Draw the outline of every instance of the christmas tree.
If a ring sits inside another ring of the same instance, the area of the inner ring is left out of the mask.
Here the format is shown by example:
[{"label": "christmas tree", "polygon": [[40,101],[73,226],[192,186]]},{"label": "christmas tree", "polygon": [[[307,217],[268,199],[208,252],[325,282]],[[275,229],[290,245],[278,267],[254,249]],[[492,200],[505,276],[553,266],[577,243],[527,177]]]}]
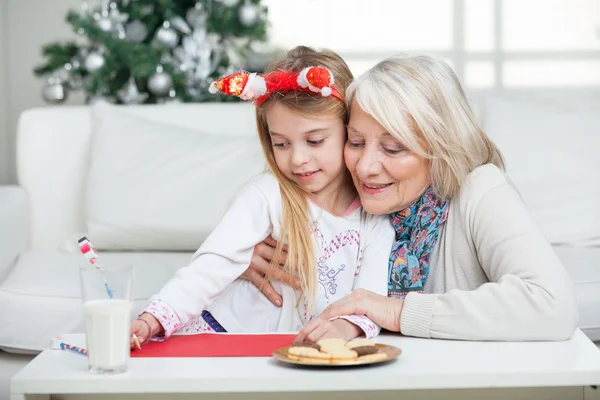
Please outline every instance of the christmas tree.
[{"label": "christmas tree", "polygon": [[103,100],[115,103],[130,104],[177,102],[232,101],[232,97],[211,95],[208,91],[209,84],[221,76],[232,73],[241,68],[254,72],[263,72],[268,54],[260,51],[266,44],[267,8],[258,0],[103,0],[93,7],[84,1],[80,10],[69,10],[66,20],[83,40],[48,44],[42,49],[47,61],[35,69],[36,76],[47,76],[48,80],[42,90],[42,96],[48,102],[59,103],[65,100],[69,91],[84,90],[88,102]]}]

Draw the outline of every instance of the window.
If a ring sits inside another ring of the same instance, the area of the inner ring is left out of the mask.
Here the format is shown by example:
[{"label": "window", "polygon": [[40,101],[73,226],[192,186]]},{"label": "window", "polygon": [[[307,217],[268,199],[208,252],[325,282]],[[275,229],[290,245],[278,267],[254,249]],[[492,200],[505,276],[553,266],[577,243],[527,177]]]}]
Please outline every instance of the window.
[{"label": "window", "polygon": [[386,56],[402,52],[430,54],[448,61],[467,88],[478,89],[497,88],[560,87],[600,86],[600,0],[314,0],[268,0],[271,24],[271,40],[277,46],[289,48],[299,44],[334,49],[344,57],[355,74],[360,74]]}]

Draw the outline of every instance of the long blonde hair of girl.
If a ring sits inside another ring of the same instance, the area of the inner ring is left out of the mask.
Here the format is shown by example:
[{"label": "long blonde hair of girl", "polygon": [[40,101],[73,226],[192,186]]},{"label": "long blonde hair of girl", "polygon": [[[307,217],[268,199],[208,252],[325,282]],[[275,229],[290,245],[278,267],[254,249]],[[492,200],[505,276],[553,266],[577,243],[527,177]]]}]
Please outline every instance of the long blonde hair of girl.
[{"label": "long blonde hair of girl", "polygon": [[[326,116],[339,116],[347,125],[348,119],[348,110],[344,102],[332,96],[324,97],[317,94],[298,91],[277,92],[270,95],[268,99],[257,108],[256,116],[259,138],[270,170],[279,182],[282,200],[282,218],[281,237],[276,248],[270,267],[271,272],[279,267],[278,262],[282,254],[284,244],[288,245],[287,260],[283,268],[292,275],[299,278],[308,302],[307,307],[310,313],[313,308],[317,289],[317,264],[312,239],[312,226],[306,197],[307,193],[298,185],[285,177],[276,164],[272,143],[266,118],[266,111],[276,102],[303,116],[311,118],[317,115]],[[283,57],[272,62],[264,73],[268,73],[277,70],[301,71],[304,67],[315,66],[327,67],[333,73],[337,90],[344,98],[346,89],[353,79],[352,73],[342,58],[334,52],[327,50],[318,51],[304,46],[298,46],[290,51]]]}]

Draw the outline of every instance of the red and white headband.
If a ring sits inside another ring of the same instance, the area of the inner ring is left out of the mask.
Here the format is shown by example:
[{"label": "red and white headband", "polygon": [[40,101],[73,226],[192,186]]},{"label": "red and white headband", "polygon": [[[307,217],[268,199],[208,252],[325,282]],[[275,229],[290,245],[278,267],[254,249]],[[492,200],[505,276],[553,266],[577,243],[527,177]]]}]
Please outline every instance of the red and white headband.
[{"label": "red and white headband", "polygon": [[264,75],[253,73],[239,72],[222,78],[212,83],[208,90],[212,93],[221,92],[228,95],[239,97],[244,100],[254,100],[255,104],[258,106],[268,98],[273,92],[302,91],[321,94],[324,97],[333,96],[344,102],[343,98],[334,86],[334,79],[333,74],[329,69],[321,67],[312,66],[303,69],[299,72],[280,70]]}]

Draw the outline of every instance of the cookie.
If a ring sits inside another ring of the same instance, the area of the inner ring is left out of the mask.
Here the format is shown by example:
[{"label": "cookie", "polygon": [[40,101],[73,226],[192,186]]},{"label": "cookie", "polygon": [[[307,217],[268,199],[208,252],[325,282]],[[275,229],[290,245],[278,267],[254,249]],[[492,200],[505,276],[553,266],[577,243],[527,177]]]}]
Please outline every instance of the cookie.
[{"label": "cookie", "polygon": [[290,347],[288,350],[288,356],[295,356],[303,358],[328,359],[327,360],[331,359],[331,356],[329,354],[321,352],[315,348],[309,347]]},{"label": "cookie", "polygon": [[351,349],[357,353],[359,357],[367,355],[372,354],[378,353],[379,349],[375,346],[358,346],[360,347],[355,347]]},{"label": "cookie", "polygon": [[358,360],[360,359],[358,358],[354,359],[332,359],[330,362],[330,364],[337,365],[354,365],[359,364]]},{"label": "cookie", "polygon": [[362,356],[357,359],[358,362],[379,361],[384,360],[388,358],[386,354],[385,353],[377,352],[379,353],[375,353]]},{"label": "cookie", "polygon": [[299,361],[305,363],[319,365],[323,365],[330,364],[330,359],[317,358],[305,357],[301,357],[293,355],[288,354],[288,358],[292,360]]},{"label": "cookie", "polygon": [[327,345],[334,345],[343,346],[347,343],[344,339],[338,338],[325,338],[327,339],[322,339],[317,341],[316,343],[320,346]]},{"label": "cookie", "polygon": [[358,356],[357,352],[349,349],[344,346],[337,344],[331,344],[327,345],[321,345],[321,351],[326,353],[330,355],[334,360],[349,360],[356,359]]},{"label": "cookie", "polygon": [[309,347],[314,348],[318,350],[320,350],[320,346],[317,344],[312,342],[304,341],[302,342],[294,342],[291,347]]},{"label": "cookie", "polygon": [[356,339],[346,343],[346,347],[350,348],[351,349],[355,347],[368,346],[375,346],[376,344],[375,342],[369,339]]}]

